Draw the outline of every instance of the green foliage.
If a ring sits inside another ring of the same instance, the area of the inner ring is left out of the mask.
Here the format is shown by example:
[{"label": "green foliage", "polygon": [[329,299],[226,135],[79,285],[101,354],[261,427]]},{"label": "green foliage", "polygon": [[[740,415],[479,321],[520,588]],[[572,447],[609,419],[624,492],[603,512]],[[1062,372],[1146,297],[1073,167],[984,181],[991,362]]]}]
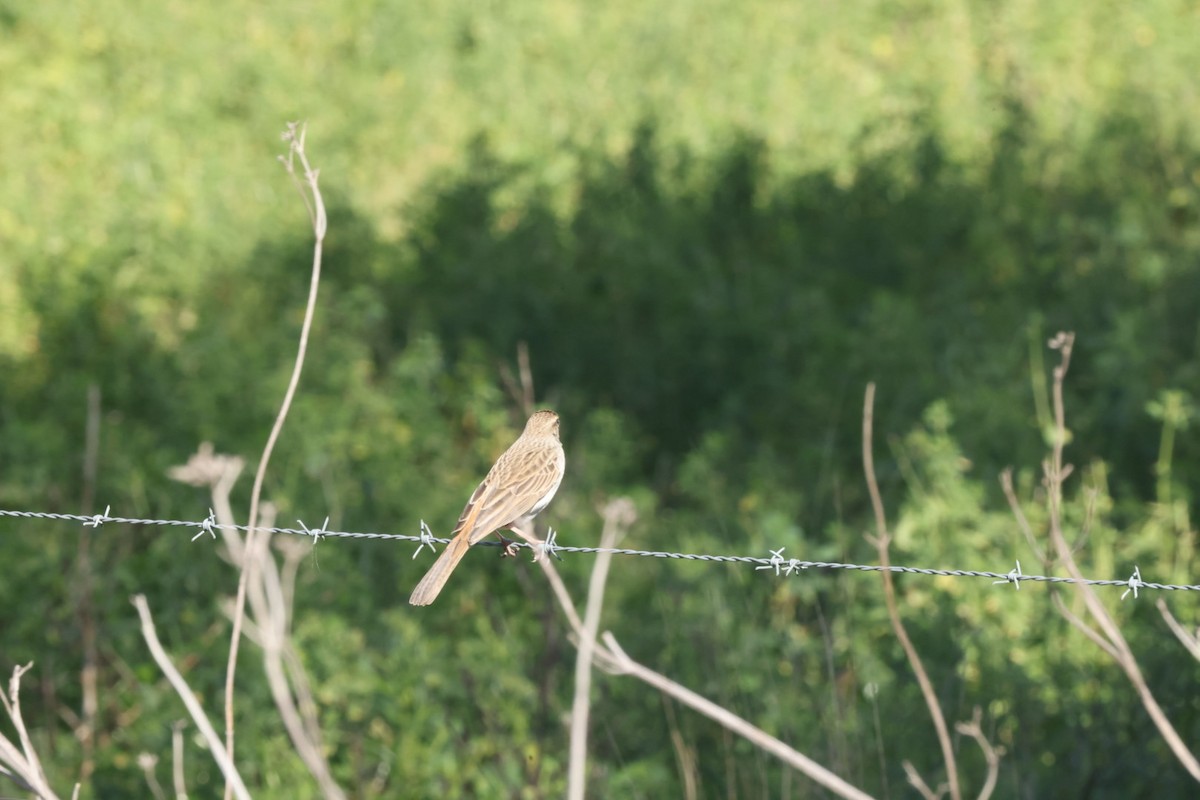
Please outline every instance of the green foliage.
[{"label": "green foliage", "polygon": [[[321,293],[304,379],[265,483],[282,516],[346,529],[415,532],[420,518],[445,534],[474,485],[524,421],[500,375],[527,342],[539,399],[562,412],[569,473],[547,518],[571,544],[595,541],[603,501],[629,493],[642,515],[626,546],[868,562],[875,558],[860,462],[860,393],[877,382],[876,455],[900,563],[1003,571],[1018,557],[1029,573],[1040,561],[1002,498],[995,476],[1009,465],[1032,529],[1046,530],[1041,471],[1051,416],[1043,342],[1059,328],[1079,333],[1066,399],[1070,432],[1065,520],[1088,575],[1195,583],[1194,485],[1200,476],[1194,433],[1200,281],[1200,137],[1191,108],[1200,17],[1182,4],[848,3],[837,7],[742,2],[429,4],[83,5],[20,1],[0,7],[0,151],[10,154],[0,190],[0,507],[79,512],[87,496],[125,516],[202,518],[209,498],[165,477],[204,440],[255,465],[288,378],[307,287],[311,246],[300,205],[273,159],[283,121],[304,115],[331,213]],[[296,645],[311,675],[334,775],[357,796],[546,797],[563,795],[574,650],[539,571],[473,551],[435,607],[417,614],[403,601],[425,562],[389,543],[322,541],[299,571]],[[874,794],[898,793],[907,758],[935,783],[942,769],[920,697],[870,575],[807,572],[787,579],[726,565],[623,559],[613,565],[603,623],[634,657],[741,714]],[[902,576],[899,607],[951,721],[984,707],[986,732],[1005,749],[1000,796],[1186,795],[1190,786],[1110,661],[1055,613],[1047,587]],[[210,714],[221,708],[228,629],[219,607],[237,580],[209,543],[188,544],[183,533],[105,525],[90,541],[102,693],[95,768],[83,797],[143,796],[138,752],[167,756],[179,702],[145,652],[127,598],[146,592],[165,642]],[[0,668],[33,660],[24,705],[56,788],[71,783],[83,756],[68,722],[82,704],[79,533],[59,523],[0,520]],[[595,797],[682,796],[689,769],[707,796],[808,796],[809,784],[711,723],[625,678],[596,677],[588,781]],[[238,676],[238,762],[258,797],[315,797],[247,646]],[[1200,727],[1196,667],[1173,643],[1151,605],[1106,595],[1167,714],[1190,742]],[[81,469],[88,386],[102,392],[100,471],[87,487]],[[185,769],[192,793],[215,794],[221,777],[191,732]],[[592,561],[572,556],[560,568],[581,600]],[[982,759],[959,742],[966,787],[982,784]],[[1168,598],[1181,620],[1195,621],[1191,596]],[[248,476],[233,497],[245,513]]]}]

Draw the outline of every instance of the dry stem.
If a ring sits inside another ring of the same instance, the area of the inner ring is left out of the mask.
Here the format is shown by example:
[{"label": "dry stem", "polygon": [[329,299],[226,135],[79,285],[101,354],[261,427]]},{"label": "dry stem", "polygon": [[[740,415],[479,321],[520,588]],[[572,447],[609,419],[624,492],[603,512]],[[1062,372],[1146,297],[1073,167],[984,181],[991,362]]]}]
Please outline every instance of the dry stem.
[{"label": "dry stem", "polygon": [[[95,734],[98,708],[98,681],[97,628],[94,599],[94,571],[91,555],[92,526],[82,526],[80,530],[76,564],[78,598],[76,608],[80,629],[83,664],[80,675],[82,701],[80,723],[76,729],[81,744],[82,754],[79,776],[80,783],[88,781],[94,769]],[[85,448],[83,463],[83,514],[92,515],[98,470],[101,414],[101,393],[98,384],[90,383],[87,392]]]},{"label": "dry stem", "polygon": [[[710,718],[802,773],[838,796],[855,800],[867,800],[871,797],[788,745],[717,704],[635,661],[627,655],[610,631],[601,635],[602,644],[597,645],[592,657],[593,663],[611,673],[635,677]],[[582,621],[554,565],[553,559],[545,558],[539,561],[573,631],[576,641],[583,641],[586,635]]]},{"label": "dry stem", "polygon": [[[285,573],[281,575],[278,564],[267,549],[267,538],[257,538],[252,549],[232,527],[234,523],[229,495],[243,466],[241,459],[214,454],[211,445],[204,442],[184,467],[173,468],[170,473],[177,480],[210,487],[214,511],[233,563],[245,573],[247,562],[253,559],[258,565],[245,589],[251,613],[242,619],[241,633],[262,648],[264,669],[273,701],[296,752],[327,798],[344,798],[345,793],[334,779],[324,754],[316,704],[305,672],[291,640],[290,625],[294,593],[291,588],[295,562],[303,556],[300,543],[292,542],[285,549]],[[273,527],[275,510],[272,504],[264,502],[260,516],[263,528]],[[234,607],[227,610],[231,620],[236,613]]]},{"label": "dry stem", "polygon": [[33,792],[44,800],[57,800],[57,796],[50,787],[22,716],[19,697],[21,677],[33,666],[31,662],[23,666],[14,667],[7,694],[0,692],[0,702],[14,727],[21,745],[20,750],[4,735],[0,733],[0,775],[7,777],[24,790]]},{"label": "dry stem", "polygon": [[[310,166],[304,148],[306,129],[302,124],[290,123],[283,137],[289,146],[288,155],[281,158],[298,189],[309,212],[315,238],[309,294],[292,373],[284,398],[261,456],[253,486],[245,546],[248,556],[243,564],[238,586],[225,683],[225,710],[226,752],[229,759],[233,759],[235,737],[233,699],[237,657],[248,584],[257,568],[256,547],[256,530],[262,486],[269,461],[296,392],[303,366],[315,309],[320,276],[324,237],[327,225],[326,213],[318,183],[319,173]],[[303,182],[297,177],[294,166],[297,159],[303,169]],[[230,788],[227,783],[224,797],[228,800]]]},{"label": "dry stem", "polygon": [[186,725],[186,720],[178,720],[172,727],[172,777],[176,800],[187,800],[188,796],[184,776],[184,754],[182,730]]},{"label": "dry stem", "polygon": [[894,582],[890,571],[886,569],[890,564],[890,533],[887,528],[886,516],[875,473],[872,448],[873,424],[874,382],[866,386],[863,415],[863,459],[864,471],[874,511],[876,526],[875,544],[879,555],[880,565],[885,568],[881,573],[887,611],[893,629],[915,674],[935,728],[948,778],[948,788],[952,800],[960,800],[961,796],[955,759],[949,733],[941,707],[932,684],[900,618],[895,595]]},{"label": "dry stem", "polygon": [[[1125,672],[1151,719],[1177,759],[1195,780],[1200,781],[1200,762],[1187,747],[1155,699],[1141,672],[1138,662],[1116,622],[1092,587],[1083,583],[1083,575],[1075,560],[1073,550],[1067,541],[1062,526],[1062,485],[1072,468],[1063,464],[1063,452],[1067,439],[1063,386],[1070,362],[1074,339],[1074,333],[1060,332],[1049,342],[1049,346],[1060,351],[1061,358],[1053,373],[1053,393],[1054,435],[1050,458],[1043,465],[1048,498],[1051,545],[1070,575],[1080,581],[1074,586],[1099,629],[1088,637],[1095,641],[1102,637],[1110,646],[1103,648]],[[1081,629],[1087,627],[1080,619],[1068,616],[1068,620]]]},{"label": "dry stem", "polygon": [[142,634],[156,662],[178,694],[208,745],[232,792],[241,800],[249,800],[250,796],[232,760],[221,744],[221,740],[192,691],[159,642],[152,616],[144,595],[135,595],[132,600],[141,620]]},{"label": "dry stem", "polygon": [[[588,725],[590,705],[591,665],[603,602],[605,585],[612,554],[605,551],[597,555],[590,579],[582,632],[577,645],[578,651],[575,673],[575,690],[571,717],[570,740],[570,756],[568,774],[568,800],[584,800]],[[604,526],[599,547],[614,548],[637,518],[633,502],[627,498],[619,498],[609,502],[603,510]]]},{"label": "dry stem", "polygon": [[989,800],[995,789],[998,779],[999,766],[1002,749],[993,747],[982,731],[981,722],[982,715],[980,708],[975,706],[971,722],[956,722],[955,729],[959,734],[971,737],[977,742],[984,756],[987,767],[987,775],[984,785],[980,791],[977,800]]},{"label": "dry stem", "polygon": [[1155,602],[1157,607],[1171,631],[1195,659],[1200,660],[1200,628],[1193,632],[1189,632],[1181,625],[1168,608],[1166,602],[1160,598]]}]

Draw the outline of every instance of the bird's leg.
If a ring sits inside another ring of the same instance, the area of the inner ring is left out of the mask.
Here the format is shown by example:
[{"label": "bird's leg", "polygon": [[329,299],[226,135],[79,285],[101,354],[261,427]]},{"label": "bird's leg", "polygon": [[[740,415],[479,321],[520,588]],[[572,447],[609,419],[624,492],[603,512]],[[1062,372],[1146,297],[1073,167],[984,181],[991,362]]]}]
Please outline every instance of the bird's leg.
[{"label": "bird's leg", "polygon": [[516,557],[519,549],[519,545],[517,541],[512,539],[505,538],[498,530],[496,534],[503,547],[501,554],[501,558],[508,557]]},{"label": "bird's leg", "polygon": [[[528,543],[533,552],[533,561],[536,562],[539,560],[541,553],[540,547],[543,542],[535,533],[532,521],[528,521],[521,525],[513,525],[510,529]],[[514,548],[514,556],[516,549]]]}]

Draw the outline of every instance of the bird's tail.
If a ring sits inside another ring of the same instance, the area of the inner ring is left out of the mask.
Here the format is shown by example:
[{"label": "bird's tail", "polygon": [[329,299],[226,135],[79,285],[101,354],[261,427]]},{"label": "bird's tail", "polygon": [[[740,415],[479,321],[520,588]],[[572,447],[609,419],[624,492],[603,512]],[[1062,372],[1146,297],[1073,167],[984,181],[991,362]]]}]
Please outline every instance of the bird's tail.
[{"label": "bird's tail", "polygon": [[470,546],[467,536],[455,536],[414,589],[409,599],[410,605],[425,606],[431,604],[438,596],[450,575],[466,553]]}]

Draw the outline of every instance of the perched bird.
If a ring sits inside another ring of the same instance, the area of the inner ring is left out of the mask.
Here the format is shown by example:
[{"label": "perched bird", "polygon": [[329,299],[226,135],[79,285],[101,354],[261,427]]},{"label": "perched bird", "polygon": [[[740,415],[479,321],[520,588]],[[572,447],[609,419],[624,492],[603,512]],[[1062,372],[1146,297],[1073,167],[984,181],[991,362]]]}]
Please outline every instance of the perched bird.
[{"label": "perched bird", "polygon": [[559,416],[553,411],[539,410],[530,417],[521,435],[498,459],[468,501],[451,536],[452,540],[414,589],[409,599],[410,605],[427,606],[435,600],[452,572],[469,548],[493,532],[509,529],[528,539],[532,532],[524,530],[535,516],[549,504],[560,484],[565,470],[565,457],[559,436]]}]

